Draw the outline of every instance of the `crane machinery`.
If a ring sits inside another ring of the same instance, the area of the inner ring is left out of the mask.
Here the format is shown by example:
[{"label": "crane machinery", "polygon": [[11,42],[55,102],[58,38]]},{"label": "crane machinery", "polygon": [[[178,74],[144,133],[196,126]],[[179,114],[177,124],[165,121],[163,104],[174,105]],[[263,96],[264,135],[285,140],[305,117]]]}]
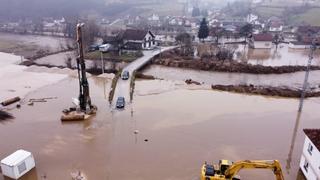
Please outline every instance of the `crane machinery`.
[{"label": "crane machinery", "polygon": [[78,53],[79,55],[76,60],[77,64],[78,75],[79,81],[79,95],[78,99],[75,99],[74,102],[75,103],[77,107],[64,110],[63,112],[64,114],[61,118],[61,120],[65,121],[72,120],[82,120],[91,115],[96,113],[97,107],[93,105],[92,106],[89,90],[89,84],[86,75],[86,67],[84,59],[83,46],[82,29],[85,25],[83,23],[79,23],[76,30],[77,34]]},{"label": "crane machinery", "polygon": [[201,170],[201,180],[240,180],[240,177],[236,174],[242,169],[271,169],[275,175],[276,179],[277,180],[284,180],[284,178],[282,172],[281,166],[278,160],[257,160],[253,161],[249,160],[239,161],[234,163],[228,160],[220,160],[218,165],[212,165],[208,164],[205,162]]}]

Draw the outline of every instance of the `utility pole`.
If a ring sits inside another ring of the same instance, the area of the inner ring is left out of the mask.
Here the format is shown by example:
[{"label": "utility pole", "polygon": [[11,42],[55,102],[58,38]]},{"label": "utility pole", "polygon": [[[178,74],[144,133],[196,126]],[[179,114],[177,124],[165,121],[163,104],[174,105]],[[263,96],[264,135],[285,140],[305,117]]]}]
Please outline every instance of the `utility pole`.
[{"label": "utility pole", "polygon": [[103,55],[103,52],[101,51],[100,50],[101,56],[102,70],[102,74],[104,74],[105,70],[104,72],[105,68]]},{"label": "utility pole", "polygon": [[306,91],[308,87],[308,80],[310,72],[310,68],[312,61],[314,57],[314,52],[316,49],[316,38],[314,38],[312,42],[312,44],[310,48],[309,58],[306,72],[304,81],[302,91],[300,100],[299,109],[298,111],[301,112],[303,107],[303,103],[306,93]]}]

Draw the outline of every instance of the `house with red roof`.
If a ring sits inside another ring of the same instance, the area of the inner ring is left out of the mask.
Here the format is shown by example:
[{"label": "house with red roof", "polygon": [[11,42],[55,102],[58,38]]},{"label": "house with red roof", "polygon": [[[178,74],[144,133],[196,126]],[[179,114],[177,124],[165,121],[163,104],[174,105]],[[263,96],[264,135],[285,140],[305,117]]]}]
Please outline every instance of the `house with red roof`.
[{"label": "house with red roof", "polygon": [[249,41],[249,47],[255,49],[271,49],[272,45],[272,42],[273,38],[272,34],[268,33],[261,33],[259,34],[253,34]]},{"label": "house with red roof", "polygon": [[305,139],[302,155],[300,161],[300,168],[307,180],[319,180],[320,178],[320,129],[305,129],[303,130],[306,136]]}]

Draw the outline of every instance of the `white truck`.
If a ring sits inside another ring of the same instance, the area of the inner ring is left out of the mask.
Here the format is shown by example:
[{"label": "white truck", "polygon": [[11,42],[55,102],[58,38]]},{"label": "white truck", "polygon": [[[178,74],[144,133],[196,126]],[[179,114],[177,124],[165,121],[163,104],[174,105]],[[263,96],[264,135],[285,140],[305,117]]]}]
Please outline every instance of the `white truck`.
[{"label": "white truck", "polygon": [[35,167],[35,161],[33,156],[30,152],[23,150],[17,150],[17,151],[3,159],[2,161],[1,159],[1,166],[2,174],[13,179],[17,179],[24,175],[25,174]]}]

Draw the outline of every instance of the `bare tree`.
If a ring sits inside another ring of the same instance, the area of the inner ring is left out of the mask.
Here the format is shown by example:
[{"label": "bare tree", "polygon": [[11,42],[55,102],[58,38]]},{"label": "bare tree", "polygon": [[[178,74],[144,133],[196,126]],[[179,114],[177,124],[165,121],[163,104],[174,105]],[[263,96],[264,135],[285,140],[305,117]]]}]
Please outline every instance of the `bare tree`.
[{"label": "bare tree", "polygon": [[223,28],[217,27],[213,27],[215,28],[210,29],[210,35],[214,37],[215,37],[215,42],[218,43],[220,38],[224,36],[226,33],[226,32]]},{"label": "bare tree", "polygon": [[94,43],[95,39],[95,37],[97,37],[99,33],[99,28],[95,21],[96,20],[90,19],[86,21],[85,20],[85,25],[84,32],[83,37],[84,35],[84,43],[85,47],[87,47]]},{"label": "bare tree", "polygon": [[278,49],[278,45],[283,41],[283,37],[279,34],[278,33],[274,35],[276,36],[273,37],[273,44],[277,45],[276,46],[276,51]]},{"label": "bare tree", "polygon": [[190,34],[186,33],[183,33],[179,34],[176,38],[176,40],[180,45],[182,53],[182,55],[187,56],[192,54],[193,53],[192,44],[192,38]]},{"label": "bare tree", "polygon": [[233,57],[235,53],[236,49],[236,47],[231,45],[226,45],[228,46],[218,46],[217,52],[216,55],[217,60],[222,61],[222,65],[223,64],[225,60],[233,60]]}]

